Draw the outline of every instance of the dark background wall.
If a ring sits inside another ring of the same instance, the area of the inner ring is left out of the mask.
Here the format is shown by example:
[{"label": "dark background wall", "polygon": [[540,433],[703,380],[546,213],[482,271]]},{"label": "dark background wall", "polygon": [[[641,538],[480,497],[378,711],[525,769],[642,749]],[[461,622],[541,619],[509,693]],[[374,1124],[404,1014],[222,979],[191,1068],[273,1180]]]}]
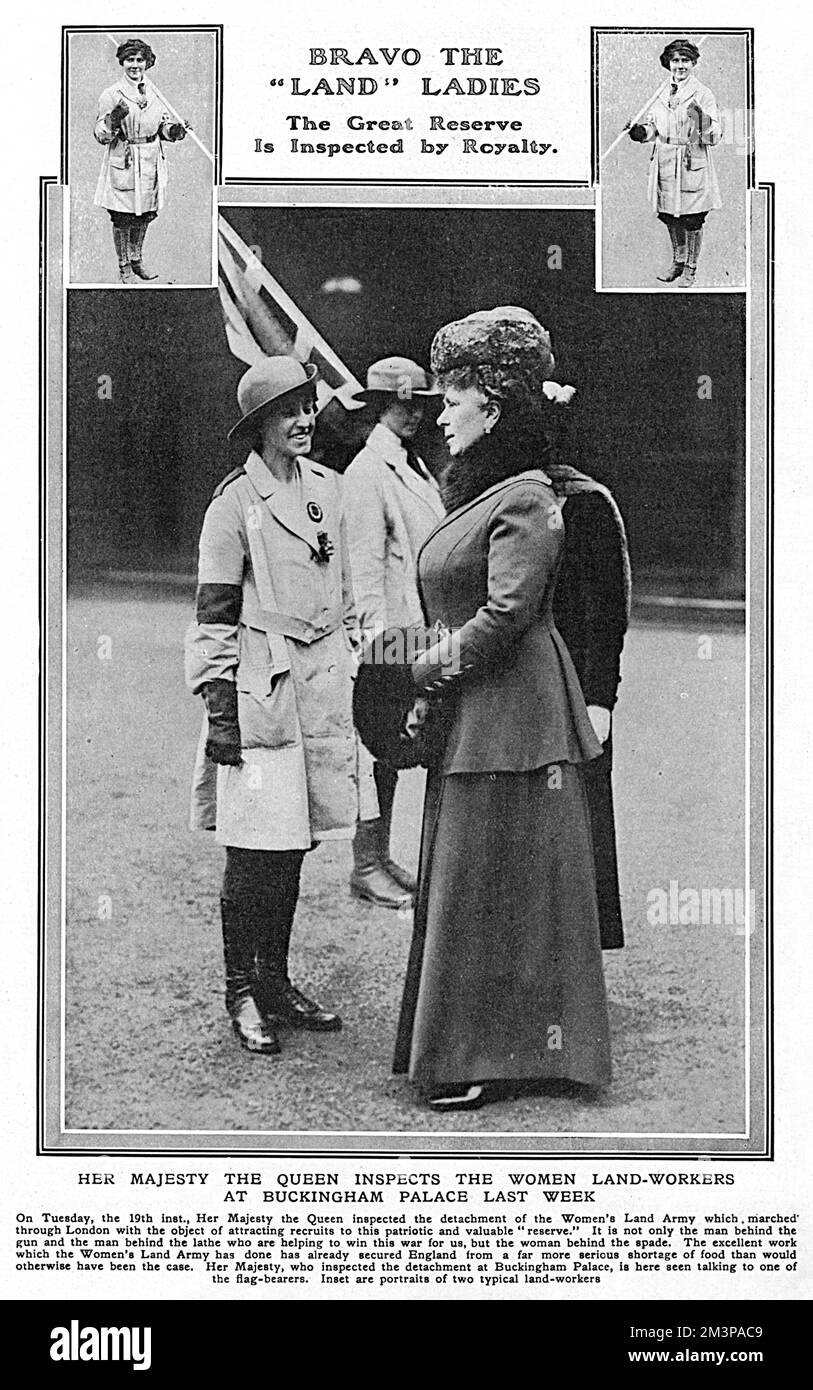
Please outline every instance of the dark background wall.
[{"label": "dark background wall", "polygon": [[[573,383],[579,393],[567,416],[567,458],[612,486],[627,520],[638,589],[697,596],[741,597],[744,591],[745,309],[741,294],[596,294],[592,213],[584,210],[359,209],[228,208],[232,224],[362,382],[368,362],[395,351],[427,362],[433,331],[442,323],[480,308],[509,302],[531,308],[552,333],[559,380]],[[244,367],[228,350],[217,293],[212,290],[95,290],[68,293],[68,476],[70,577],[107,569],[192,573],[201,517],[216,482],[242,459],[242,449],[227,445],[224,434],[236,417],[235,387]],[[442,465],[437,432],[429,419],[422,444],[434,467]],[[320,444],[327,460],[343,468],[348,447],[325,437]],[[358,281],[359,292],[328,292],[326,282],[343,278]],[[548,269],[549,247],[561,247],[562,269]],[[711,399],[698,395],[698,377],[710,377]]]}]

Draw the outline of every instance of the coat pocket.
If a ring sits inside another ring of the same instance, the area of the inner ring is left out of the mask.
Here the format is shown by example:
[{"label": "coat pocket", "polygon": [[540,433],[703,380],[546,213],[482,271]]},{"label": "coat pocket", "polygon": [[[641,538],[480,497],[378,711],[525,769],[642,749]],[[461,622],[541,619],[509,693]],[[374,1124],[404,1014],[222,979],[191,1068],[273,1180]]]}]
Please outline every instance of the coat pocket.
[{"label": "coat pocket", "polygon": [[705,189],[707,177],[707,156],[703,153],[698,153],[693,151],[689,161],[684,164],[681,173],[681,191],[689,193],[699,193]]},{"label": "coat pocket", "polygon": [[115,152],[111,151],[109,159],[109,171],[111,187],[116,191],[121,192],[133,191],[135,187],[134,163],[131,156],[129,164],[125,164],[126,156],[124,150]]},{"label": "coat pocket", "polygon": [[293,745],[299,741],[299,726],[294,688],[290,671],[277,672],[270,663],[263,666],[253,666],[241,663],[235,676],[238,695],[238,716],[241,734],[241,743],[244,748],[275,748]]}]

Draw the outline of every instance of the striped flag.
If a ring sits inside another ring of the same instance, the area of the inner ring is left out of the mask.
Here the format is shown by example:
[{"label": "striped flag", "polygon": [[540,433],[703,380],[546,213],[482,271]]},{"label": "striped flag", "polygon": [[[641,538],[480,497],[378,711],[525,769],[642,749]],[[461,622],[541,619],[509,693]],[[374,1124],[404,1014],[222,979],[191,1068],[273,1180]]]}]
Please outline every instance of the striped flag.
[{"label": "striped flag", "polygon": [[318,366],[319,374],[316,382],[318,410],[322,411],[334,399],[348,410],[359,409],[364,403],[353,398],[363,387],[221,213],[219,220],[219,291],[229,346],[233,354],[248,365],[253,365],[268,355],[289,355]]}]

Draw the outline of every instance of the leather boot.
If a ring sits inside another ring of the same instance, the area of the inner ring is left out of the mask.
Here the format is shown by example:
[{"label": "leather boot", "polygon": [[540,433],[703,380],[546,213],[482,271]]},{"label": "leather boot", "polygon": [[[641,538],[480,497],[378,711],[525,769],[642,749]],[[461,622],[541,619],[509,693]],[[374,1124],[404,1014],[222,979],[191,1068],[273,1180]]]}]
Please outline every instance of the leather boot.
[{"label": "leather boot", "polygon": [[265,1055],[278,1055],[281,1050],[276,1034],[258,1008],[253,995],[252,980],[254,961],[253,935],[250,914],[245,911],[245,904],[221,897],[221,909],[226,977],[226,1009],[232,1021],[233,1030],[241,1045],[248,1051]]},{"label": "leather boot", "polygon": [[135,275],[141,280],[153,280],[158,278],[157,274],[150,271],[145,267],[142,261],[142,249],[148,225],[144,222],[139,222],[131,227],[129,240],[130,244],[130,264]]},{"label": "leather boot", "polygon": [[350,888],[353,896],[382,907],[397,909],[411,905],[411,895],[391,875],[381,861],[381,830],[380,819],[358,822],[353,844],[354,867],[350,880]]},{"label": "leather boot", "polygon": [[113,226],[113,237],[119,269],[119,279],[121,283],[135,283],[135,278],[133,274],[129,259],[129,238],[127,229]]},{"label": "leather boot", "polygon": [[677,287],[682,288],[693,287],[695,283],[696,270],[703,233],[702,227],[687,233],[688,248],[685,267]]},{"label": "leather boot", "polygon": [[377,761],[374,770],[380,812],[378,838],[379,861],[397,885],[407,893],[414,894],[417,888],[417,882],[413,874],[392,859],[390,853],[391,827],[397,776],[397,771]]},{"label": "leather boot", "polygon": [[667,270],[657,276],[659,281],[669,283],[677,279],[682,275],[686,258],[685,234],[679,230],[674,221],[669,221],[668,226],[673,255],[673,263]]},{"label": "leather boot", "polygon": [[288,972],[289,946],[298,897],[302,854],[298,852],[282,852],[274,856],[277,861],[275,880],[268,890],[255,898],[255,911],[257,951],[255,982],[255,993],[260,1010],[269,1028],[279,1024],[318,1032],[338,1031],[341,1027],[340,1017],[309,998],[291,982]]}]

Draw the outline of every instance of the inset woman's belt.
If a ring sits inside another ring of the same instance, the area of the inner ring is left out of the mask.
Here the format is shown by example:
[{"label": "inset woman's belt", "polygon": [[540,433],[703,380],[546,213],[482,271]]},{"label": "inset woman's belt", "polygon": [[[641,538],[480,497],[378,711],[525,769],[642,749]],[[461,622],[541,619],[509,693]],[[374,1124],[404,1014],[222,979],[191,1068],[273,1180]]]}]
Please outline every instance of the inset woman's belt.
[{"label": "inset woman's belt", "polygon": [[132,161],[131,145],[146,145],[155,142],[158,138],[158,131],[152,135],[148,136],[134,137],[124,137],[124,168],[130,168]]}]

